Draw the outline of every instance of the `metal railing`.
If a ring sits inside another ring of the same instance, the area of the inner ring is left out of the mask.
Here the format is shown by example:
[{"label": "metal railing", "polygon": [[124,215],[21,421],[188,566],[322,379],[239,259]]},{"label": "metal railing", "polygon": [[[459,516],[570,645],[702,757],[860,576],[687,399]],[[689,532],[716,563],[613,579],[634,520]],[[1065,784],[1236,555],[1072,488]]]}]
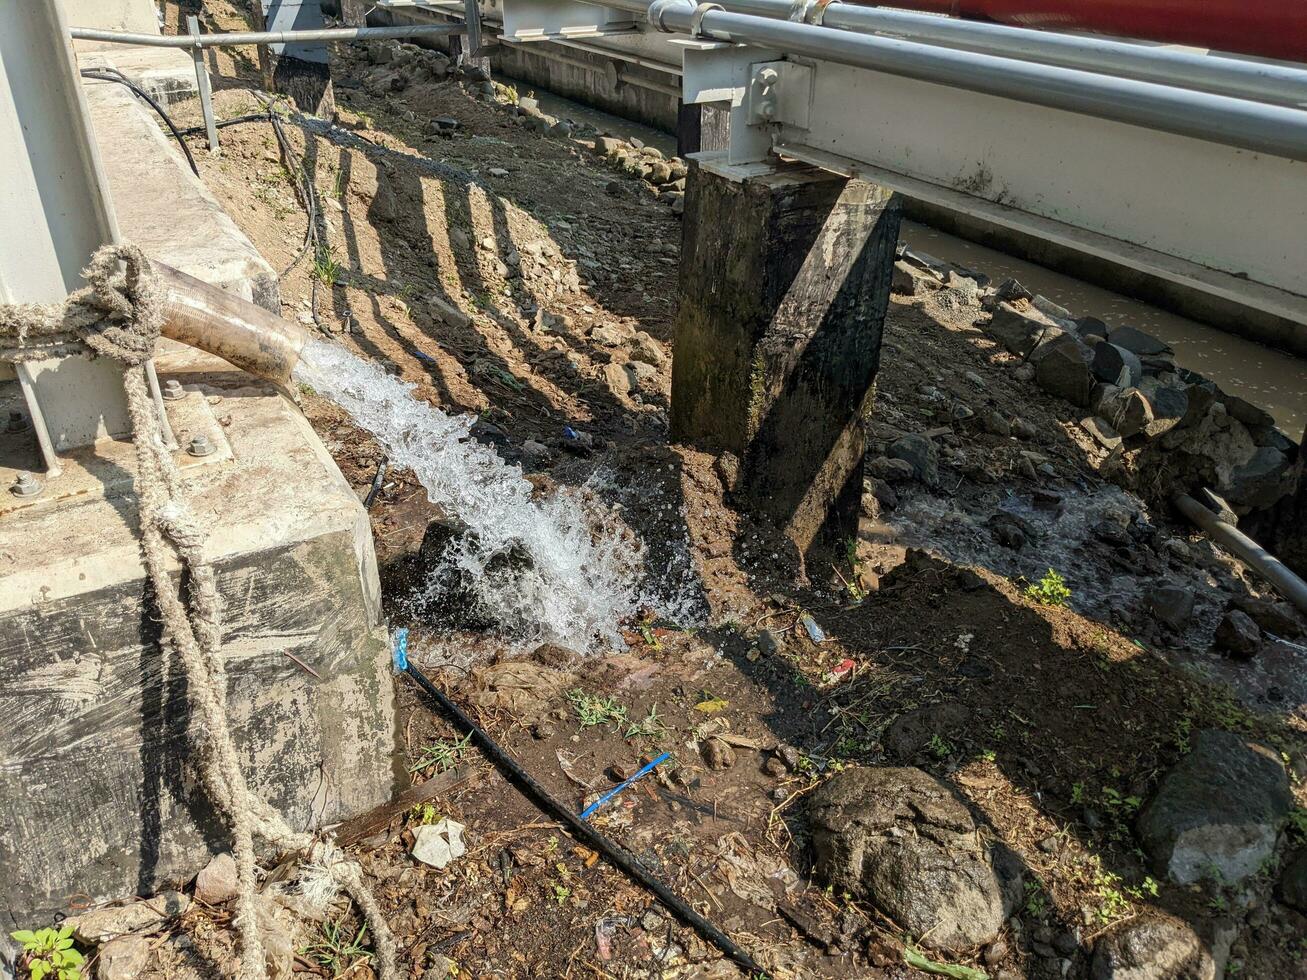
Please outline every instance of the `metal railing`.
[{"label": "metal railing", "polygon": [[733,12],[714,4],[696,4],[687,0],[602,0],[602,6],[644,14],[654,26],[664,31],[758,47],[849,66],[1124,123],[1295,160],[1307,160],[1307,111],[1122,77],[943,46]]},{"label": "metal railing", "polygon": [[68,31],[73,39],[132,45],[190,50],[194,64],[197,90],[200,100],[208,147],[212,154],[219,151],[217,126],[212,104],[212,91],[208,70],[203,57],[204,49],[241,46],[320,42],[349,42],[398,39],[426,36],[447,36],[467,33],[467,26],[460,23],[379,27],[331,28],[304,30],[201,33],[197,16],[187,16],[188,33],[183,35],[158,35],[73,27]]}]

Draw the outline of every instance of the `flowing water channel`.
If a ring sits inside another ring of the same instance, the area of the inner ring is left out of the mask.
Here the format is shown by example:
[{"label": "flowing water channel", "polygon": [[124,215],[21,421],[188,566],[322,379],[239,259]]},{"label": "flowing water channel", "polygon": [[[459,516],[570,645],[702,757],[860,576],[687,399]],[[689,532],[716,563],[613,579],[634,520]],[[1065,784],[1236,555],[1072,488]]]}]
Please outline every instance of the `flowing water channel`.
[{"label": "flowing water channel", "polygon": [[411,470],[426,490],[429,499],[461,533],[453,535],[429,581],[444,587],[456,579],[458,600],[474,603],[477,615],[493,623],[497,632],[514,643],[556,642],[582,651],[617,643],[619,624],[642,606],[665,607],[657,595],[648,594],[644,585],[644,549],[594,497],[566,487],[538,500],[519,467],[504,462],[493,449],[476,441],[469,432],[475,416],[451,416],[412,396],[412,386],[389,376],[379,365],[360,359],[334,343],[314,340],[304,347],[294,378],[347,411],[359,426],[375,436],[393,465]]}]

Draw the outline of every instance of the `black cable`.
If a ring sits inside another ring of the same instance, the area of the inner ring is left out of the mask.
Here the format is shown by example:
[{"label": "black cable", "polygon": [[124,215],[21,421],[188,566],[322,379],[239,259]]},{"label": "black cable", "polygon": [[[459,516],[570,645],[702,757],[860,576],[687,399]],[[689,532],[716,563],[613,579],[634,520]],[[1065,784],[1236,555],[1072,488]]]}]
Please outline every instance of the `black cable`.
[{"label": "black cable", "polygon": [[[276,138],[290,170],[299,172],[300,195],[308,218],[304,239],[298,251],[278,277],[279,282],[296,267],[310,248],[317,246],[317,226],[318,210],[316,196],[312,181],[303,162],[299,161],[281,123],[270,103],[267,108],[267,119],[273,127]],[[316,302],[316,277],[312,281],[312,313],[317,323]]]},{"label": "black cable", "polygon": [[439,708],[451,717],[459,728],[471,736],[498,768],[544,811],[554,816],[567,826],[573,836],[604,856],[631,879],[653,893],[669,910],[748,972],[750,978],[764,978],[767,974],[746,951],[698,913],[658,878],[625,848],[607,838],[582,821],[520,767],[518,763],[475,722],[444,694],[411,662],[406,662],[404,670]]},{"label": "black cable", "polygon": [[[220,128],[253,122],[267,122],[267,113],[257,113],[244,115],[215,122],[215,128]],[[179,130],[183,136],[202,135],[206,133],[208,129],[203,125],[198,125]]]},{"label": "black cable", "polygon": [[194,158],[181,133],[163,108],[147,93],[116,69],[82,69],[80,73],[82,77],[115,82],[125,85],[136,95],[148,104],[162,119],[179,145],[193,173],[199,178],[200,174]]},{"label": "black cable", "polygon": [[365,510],[370,510],[381,490],[388,467],[389,460],[383,457],[379,464],[369,491],[363,503]]}]

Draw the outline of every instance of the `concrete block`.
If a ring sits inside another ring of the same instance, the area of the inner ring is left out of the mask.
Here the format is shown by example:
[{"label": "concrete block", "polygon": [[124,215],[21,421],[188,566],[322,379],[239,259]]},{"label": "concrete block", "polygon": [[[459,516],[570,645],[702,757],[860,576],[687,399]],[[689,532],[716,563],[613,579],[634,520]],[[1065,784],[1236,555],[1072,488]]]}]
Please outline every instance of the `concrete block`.
[{"label": "concrete block", "polygon": [[135,45],[121,45],[97,46],[96,42],[74,42],[79,68],[101,68],[110,67],[120,72],[163,106],[196,97],[198,92],[194,64],[190,54],[180,49]]},{"label": "concrete block", "polygon": [[[158,643],[158,627],[141,560],[131,485],[135,454],[127,443],[103,442],[67,456],[64,474],[75,481],[77,470],[98,474],[101,491],[60,493],[59,477],[38,498],[0,515],[0,903],[20,923],[44,921],[78,895],[97,900],[181,884],[227,847],[226,831],[195,776],[192,717],[181,667]],[[300,828],[333,823],[388,799],[394,780],[392,686],[369,523],[359,502],[312,430],[288,401],[205,356],[201,372],[181,379],[202,389],[167,405],[181,445],[203,426],[225,451],[185,465],[186,496],[207,527],[223,605],[231,725],[251,785]],[[165,377],[176,368],[165,355],[157,364]],[[222,397],[214,416],[203,395]]]}]

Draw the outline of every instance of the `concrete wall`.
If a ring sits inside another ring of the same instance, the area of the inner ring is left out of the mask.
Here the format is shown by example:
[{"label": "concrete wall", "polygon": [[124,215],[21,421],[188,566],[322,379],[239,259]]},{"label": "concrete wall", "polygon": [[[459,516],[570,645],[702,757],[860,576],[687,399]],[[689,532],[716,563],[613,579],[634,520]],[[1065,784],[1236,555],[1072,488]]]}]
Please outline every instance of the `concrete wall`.
[{"label": "concrete wall", "polygon": [[104,29],[140,33],[159,34],[156,3],[151,0],[62,0],[69,26]]}]

